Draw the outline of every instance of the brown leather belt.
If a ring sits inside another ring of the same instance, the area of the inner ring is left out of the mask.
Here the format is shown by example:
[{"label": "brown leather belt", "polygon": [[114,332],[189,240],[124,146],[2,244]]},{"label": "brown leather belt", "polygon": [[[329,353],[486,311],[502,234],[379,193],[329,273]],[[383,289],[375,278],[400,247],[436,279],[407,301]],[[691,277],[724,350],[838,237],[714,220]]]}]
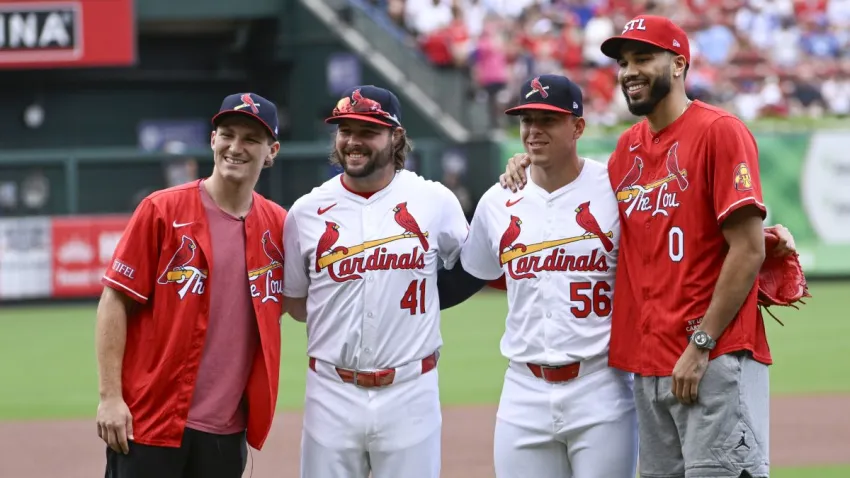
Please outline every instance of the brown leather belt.
[{"label": "brown leather belt", "polygon": [[[337,373],[343,382],[355,384],[360,387],[369,388],[383,387],[392,384],[395,378],[396,370],[395,368],[386,369],[374,371],[359,371],[335,367]],[[439,353],[435,352],[421,360],[421,374],[424,374],[434,369],[437,365]],[[309,366],[315,373],[316,369],[316,359],[310,356],[309,361]]]},{"label": "brown leather belt", "polygon": [[555,383],[566,382],[576,378],[579,376],[580,366],[580,362],[558,366],[543,365],[528,363],[526,364],[533,374],[537,377],[549,382]]}]

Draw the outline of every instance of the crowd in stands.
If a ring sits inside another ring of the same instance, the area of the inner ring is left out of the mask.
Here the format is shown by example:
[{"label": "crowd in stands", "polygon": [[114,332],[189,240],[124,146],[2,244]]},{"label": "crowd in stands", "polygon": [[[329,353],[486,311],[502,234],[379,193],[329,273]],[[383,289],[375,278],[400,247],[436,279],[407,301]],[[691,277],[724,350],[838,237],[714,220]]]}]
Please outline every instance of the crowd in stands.
[{"label": "crowd in stands", "polygon": [[482,100],[490,103],[494,123],[504,121],[502,110],[514,102],[521,82],[540,73],[558,73],[566,75],[583,87],[587,122],[597,124],[613,124],[631,119],[616,79],[617,64],[602,54],[599,47],[603,40],[618,33],[632,16],[643,13],[667,16],[684,28],[691,41],[692,62],[686,82],[690,96],[727,108],[747,121],[762,117],[809,116],[850,116],[850,0],[372,0],[413,37],[430,61],[442,67],[467,69]]}]

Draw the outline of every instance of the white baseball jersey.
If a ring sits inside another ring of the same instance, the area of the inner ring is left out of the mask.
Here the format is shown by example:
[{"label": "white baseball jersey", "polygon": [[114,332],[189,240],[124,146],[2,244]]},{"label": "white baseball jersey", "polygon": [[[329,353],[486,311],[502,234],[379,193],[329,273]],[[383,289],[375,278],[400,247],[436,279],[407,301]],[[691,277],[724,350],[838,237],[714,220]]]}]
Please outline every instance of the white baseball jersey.
[{"label": "white baseball jersey", "polygon": [[480,279],[493,280],[505,274],[509,306],[505,332],[501,341],[501,352],[506,358],[519,362],[558,365],[575,362],[607,353],[619,235],[619,223],[617,202],[610,186],[606,166],[587,158],[577,179],[550,194],[531,180],[530,168],[526,170],[528,182],[525,188],[515,193],[496,184],[487,191],[478,203],[461,259],[464,269]]},{"label": "white baseball jersey", "polygon": [[449,270],[457,261],[469,227],[456,195],[440,183],[426,180],[410,171],[398,171],[388,186],[367,199],[345,188],[338,175],[295,202],[288,213],[284,230],[284,295],[296,298],[307,297],[307,352],[309,356],[346,368],[368,370],[396,367],[428,356],[442,345],[437,277],[439,258]]}]

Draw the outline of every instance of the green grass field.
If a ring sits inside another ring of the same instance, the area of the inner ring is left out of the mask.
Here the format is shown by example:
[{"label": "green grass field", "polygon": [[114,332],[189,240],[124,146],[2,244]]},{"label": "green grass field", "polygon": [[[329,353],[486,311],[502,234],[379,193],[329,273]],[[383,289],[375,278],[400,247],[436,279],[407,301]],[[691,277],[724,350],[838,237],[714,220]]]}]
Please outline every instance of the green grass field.
[{"label": "green grass field", "polygon": [[[0,313],[0,397],[0,421],[93,417],[97,403],[97,383],[93,344],[94,304],[33,307],[3,307]],[[843,345],[850,334],[850,322],[847,317],[850,300],[850,283],[831,282],[811,284],[812,299],[801,310],[785,309],[773,311],[785,324],[784,328],[768,317],[768,332],[775,363],[771,370],[772,394],[813,394],[850,391],[850,369]],[[498,345],[504,327],[505,297],[498,293],[482,293],[466,303],[445,312],[443,318],[444,347],[440,367],[441,392],[444,405],[497,404],[506,362],[500,355]],[[282,329],[283,343],[280,404],[281,410],[300,408],[303,398],[306,365],[304,326],[286,318]],[[780,469],[773,475],[777,478],[794,478],[806,476],[831,477],[850,476],[850,468],[815,469]]]}]

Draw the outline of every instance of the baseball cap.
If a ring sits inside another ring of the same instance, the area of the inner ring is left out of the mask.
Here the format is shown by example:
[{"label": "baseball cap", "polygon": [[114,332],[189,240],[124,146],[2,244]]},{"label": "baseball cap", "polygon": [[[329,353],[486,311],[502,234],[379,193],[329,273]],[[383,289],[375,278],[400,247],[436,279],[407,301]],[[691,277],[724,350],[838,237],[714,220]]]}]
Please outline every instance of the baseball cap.
[{"label": "baseball cap", "polygon": [[348,89],[345,94],[337,103],[330,118],[325,119],[326,123],[337,124],[346,119],[353,119],[393,127],[401,127],[401,107],[398,98],[389,90],[371,85],[363,85]]},{"label": "baseball cap", "polygon": [[272,102],[254,93],[237,93],[225,97],[218,112],[212,119],[212,124],[217,127],[219,122],[223,117],[230,115],[243,115],[260,122],[269,132],[276,141],[278,138],[278,129],[279,125],[276,105]]},{"label": "baseball cap", "polygon": [[540,75],[525,82],[521,87],[520,104],[505,111],[509,115],[519,115],[524,110],[544,110],[570,114],[580,118],[583,113],[583,98],[581,90],[576,84],[563,75]]},{"label": "baseball cap", "polygon": [[665,17],[650,15],[640,15],[627,22],[621,34],[607,39],[601,45],[601,51],[607,56],[615,59],[619,59],[622,46],[625,41],[632,40],[649,44],[685,57],[687,63],[690,64],[690,51],[688,38],[684,30],[669,19]]}]

